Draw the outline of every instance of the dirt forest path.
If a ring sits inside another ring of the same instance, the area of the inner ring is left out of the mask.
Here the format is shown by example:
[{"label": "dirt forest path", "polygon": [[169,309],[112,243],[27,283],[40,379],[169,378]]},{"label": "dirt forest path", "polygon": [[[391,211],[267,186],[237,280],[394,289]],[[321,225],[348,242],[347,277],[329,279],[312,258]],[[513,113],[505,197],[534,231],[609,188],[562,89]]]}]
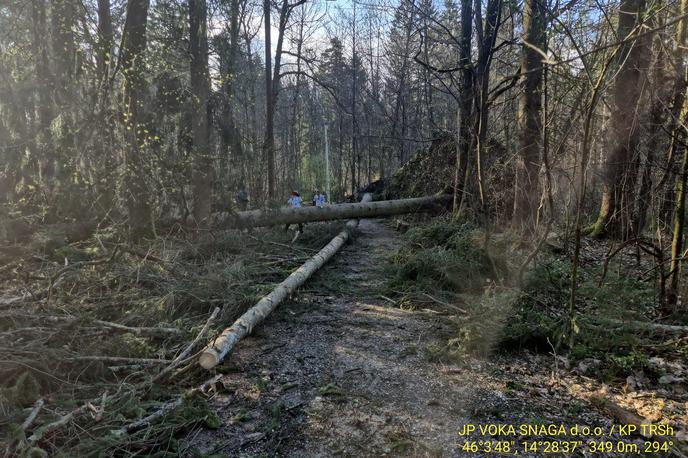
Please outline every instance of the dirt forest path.
[{"label": "dirt forest path", "polygon": [[[197,429],[186,436],[187,449],[210,455],[240,457],[282,456],[291,457],[370,456],[480,456],[460,451],[458,431],[467,423],[499,423],[539,421],[580,421],[587,414],[574,410],[567,398],[560,399],[557,390],[567,390],[559,386],[538,386],[532,381],[547,379],[529,368],[550,365],[545,361],[495,360],[490,363],[469,359],[458,366],[433,362],[426,350],[430,345],[444,343],[452,331],[445,317],[427,310],[404,311],[383,298],[380,291],[384,278],[380,268],[385,257],[394,253],[400,243],[399,235],[376,220],[362,220],[355,241],[348,246],[290,301],[282,305],[253,334],[240,344],[225,364],[226,374],[221,382],[227,390],[212,400],[223,423],[218,430]],[[514,395],[514,386],[540,390],[539,394]],[[588,412],[590,422],[606,421]]]}]

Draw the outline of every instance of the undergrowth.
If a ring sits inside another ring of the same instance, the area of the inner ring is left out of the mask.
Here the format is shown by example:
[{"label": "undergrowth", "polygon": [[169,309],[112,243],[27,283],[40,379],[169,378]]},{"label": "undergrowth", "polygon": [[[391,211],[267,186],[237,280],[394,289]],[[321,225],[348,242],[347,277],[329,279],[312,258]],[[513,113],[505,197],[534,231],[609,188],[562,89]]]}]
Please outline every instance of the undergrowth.
[{"label": "undergrowth", "polygon": [[600,376],[608,380],[620,378],[639,370],[649,371],[648,360],[653,353],[647,348],[663,342],[664,336],[623,326],[624,320],[646,321],[656,306],[653,284],[629,273],[627,266],[611,264],[605,279],[601,281],[602,269],[599,264],[588,263],[579,268],[579,286],[575,311],[577,325],[572,348],[567,347],[568,339],[561,339],[570,319],[571,261],[565,255],[544,251],[537,259],[536,266],[524,274],[522,284],[517,284],[515,270],[525,253],[508,233],[487,237],[478,227],[469,222],[439,218],[426,225],[413,228],[405,236],[402,248],[387,261],[388,291],[401,305],[434,308],[445,311],[455,326],[455,332],[442,344],[434,344],[425,349],[427,357],[436,361],[459,359],[465,354],[485,355],[493,351],[509,351],[527,349],[539,352],[565,354],[573,360],[594,359],[601,361]]},{"label": "undergrowth", "polygon": [[412,228],[405,236],[405,243],[391,259],[388,265],[389,287],[392,291],[401,292],[417,291],[434,292],[441,290],[445,292],[459,293],[480,291],[488,280],[501,280],[509,274],[504,259],[492,256],[487,245],[480,240],[481,234],[473,224],[449,219],[439,219],[428,225]]},{"label": "undergrowth", "polygon": [[[184,400],[184,404],[142,430],[124,435],[111,433],[142,418],[208,377],[190,356],[164,378],[152,382],[153,378],[186,348],[203,327],[212,309],[220,306],[222,312],[190,355],[301,265],[343,228],[341,223],[306,225],[306,231],[292,244],[293,232],[279,228],[248,231],[226,231],[195,236],[183,233],[171,234],[134,245],[125,242],[115,230],[99,230],[87,239],[71,243],[60,227],[47,226],[13,251],[19,255],[0,259],[4,282],[0,283],[0,352],[0,455],[42,456],[46,451],[55,456],[91,456],[98,449],[105,455],[125,456],[139,454],[162,456],[179,454],[177,439],[179,432],[200,422],[210,427],[218,423],[215,415],[199,394]],[[27,437],[71,412],[77,412],[71,422],[30,442]],[[40,398],[46,403],[34,422],[23,429],[20,427]],[[131,331],[109,327],[106,322],[130,327]],[[109,357],[125,358],[113,362]]]}]

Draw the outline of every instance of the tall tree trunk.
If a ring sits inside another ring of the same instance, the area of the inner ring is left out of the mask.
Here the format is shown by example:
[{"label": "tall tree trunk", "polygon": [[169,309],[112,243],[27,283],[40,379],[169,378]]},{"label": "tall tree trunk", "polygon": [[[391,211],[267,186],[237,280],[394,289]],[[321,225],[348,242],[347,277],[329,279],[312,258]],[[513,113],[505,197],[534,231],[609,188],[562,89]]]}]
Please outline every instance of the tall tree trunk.
[{"label": "tall tree trunk", "polygon": [[357,72],[357,46],[356,23],[356,2],[354,1],[353,5],[352,42],[352,96],[351,103],[352,123],[351,130],[351,168],[351,175],[352,179],[351,188],[351,195],[355,196],[358,186],[358,182],[357,167],[360,167],[360,161],[358,149],[357,134],[358,125],[357,122],[357,93],[358,89]]},{"label": "tall tree trunk", "polygon": [[521,55],[520,85],[521,91],[517,119],[519,135],[519,154],[516,161],[515,198],[514,202],[513,223],[523,230],[530,231],[534,229],[537,222],[540,157],[542,130],[542,90],[543,68],[541,52],[545,52],[546,38],[545,4],[539,0],[526,0],[524,4],[523,19],[523,45]]},{"label": "tall tree trunk", "polygon": [[[674,104],[672,111],[677,112],[677,105],[681,107],[678,116],[672,117],[673,121],[672,140],[670,152],[670,158],[678,148],[678,145],[682,145],[683,153],[682,168],[676,182],[676,204],[673,219],[673,232],[671,254],[671,262],[669,274],[669,291],[668,300],[669,304],[675,304],[677,300],[681,262],[680,258],[683,247],[686,189],[688,174],[688,148],[684,145],[685,139],[685,122],[688,118],[688,99],[686,92],[688,85],[688,74],[684,59],[688,42],[688,20],[684,18],[678,23],[677,34],[677,41],[675,53],[675,62],[678,72],[674,94]],[[680,13],[683,17],[688,11],[688,0],[681,0]]]},{"label": "tall tree trunk", "polygon": [[304,31],[306,16],[302,11],[299,24],[296,53],[297,57],[296,61],[297,71],[292,103],[293,105],[293,116],[292,120],[294,137],[292,143],[293,152],[290,178],[294,184],[300,182],[301,178],[301,161],[302,127],[301,98],[302,72],[302,61],[301,57],[303,48]]},{"label": "tall tree trunk", "polygon": [[[686,46],[688,39],[687,27],[684,20],[679,21],[677,28],[676,43],[673,54],[673,64],[676,71],[673,87],[669,129],[672,133],[670,146],[668,152],[663,174],[658,183],[657,190],[663,194],[660,211],[660,221],[667,222],[671,219],[673,199],[675,188],[671,185],[673,177],[677,175],[675,168],[676,157],[685,137],[684,126],[688,121],[686,117],[688,111],[684,110],[684,106],[688,81],[685,62]],[[680,14],[685,14],[688,9],[686,2],[682,0],[680,7]]]},{"label": "tall tree trunk", "polygon": [[[40,182],[52,178],[52,168],[49,164],[48,152],[52,141],[50,126],[53,119],[53,102],[51,98],[52,87],[54,80],[51,76],[47,51],[46,37],[48,33],[46,22],[46,14],[47,6],[45,0],[32,0],[32,19],[33,31],[32,40],[32,50],[36,57],[36,68],[38,87],[37,113],[38,117],[36,157],[37,175]],[[33,174],[23,174],[28,177]]]},{"label": "tall tree trunk", "polygon": [[[645,227],[648,213],[652,206],[653,172],[657,164],[658,153],[664,140],[664,117],[666,112],[665,108],[671,101],[668,81],[665,76],[669,67],[670,58],[660,36],[655,47],[656,51],[652,67],[652,76],[648,74],[646,80],[651,101],[650,105],[647,134],[648,138],[645,159],[639,180],[638,195],[634,207],[633,226],[632,233],[640,236]],[[648,51],[653,48],[652,43],[655,38],[654,34],[643,37],[646,42],[644,46]],[[647,52],[646,59],[653,59]],[[663,26],[663,20],[659,25]]]},{"label": "tall tree trunk", "polygon": [[[243,190],[247,188],[247,178],[243,164],[244,158],[244,151],[239,130],[233,110],[234,102],[235,81],[237,77],[237,60],[239,53],[239,28],[240,0],[231,0],[230,9],[230,43],[224,78],[223,92],[225,97],[221,115],[222,122],[221,129],[221,178],[226,178],[228,182],[222,184]],[[227,169],[228,155],[230,159],[231,170]]]},{"label": "tall tree trunk", "polygon": [[210,215],[211,205],[212,162],[209,123],[210,114],[209,109],[210,83],[208,67],[207,13],[206,0],[189,0],[190,47],[191,53],[190,72],[191,86],[193,153],[192,188],[194,200],[193,212],[196,223],[202,226],[206,226]]},{"label": "tall tree trunk", "polygon": [[669,291],[669,303],[676,303],[678,294],[678,289],[680,273],[681,259],[683,247],[685,211],[686,189],[688,174],[688,148],[683,147],[683,152],[682,167],[676,185],[676,206],[673,221],[673,232],[671,254],[671,261]]},{"label": "tall tree trunk", "polygon": [[63,193],[59,192],[61,186],[76,176],[76,170],[74,106],[76,92],[75,87],[76,47],[74,31],[77,23],[76,12],[76,6],[74,0],[52,0],[51,6],[52,53],[50,61],[53,68],[52,76],[54,80],[52,87],[52,96],[56,109],[55,114],[61,128],[52,135],[51,153],[45,164],[47,173],[45,184],[48,198],[47,206],[49,218],[57,216],[62,202],[60,198]]},{"label": "tall tree trunk", "polygon": [[459,61],[461,67],[458,115],[458,132],[457,139],[456,164],[454,183],[454,212],[459,211],[465,204],[467,195],[472,191],[467,189],[470,166],[470,154],[472,138],[473,100],[473,67],[471,59],[471,46],[473,30],[473,13],[472,0],[461,0],[461,37]]},{"label": "tall tree trunk", "polygon": [[268,181],[268,198],[273,200],[276,196],[275,191],[275,166],[274,123],[274,108],[272,76],[271,24],[271,9],[270,0],[264,0],[265,40],[265,71],[266,101],[266,116],[265,135],[263,149],[267,163]]},{"label": "tall tree trunk", "polygon": [[[603,191],[599,215],[596,222],[587,230],[592,235],[597,236],[607,233],[626,239],[632,236],[632,217],[638,165],[639,126],[638,113],[638,105],[642,90],[642,61],[645,50],[642,40],[629,40],[623,44],[618,55],[619,71],[616,77],[614,87],[614,98],[609,129],[607,135],[610,141],[603,177]],[[622,0],[619,9],[619,17],[617,39],[626,39],[639,32],[638,28],[645,5],[645,0]]]},{"label": "tall tree trunk", "polygon": [[[110,97],[111,85],[109,79],[114,39],[110,0],[98,0],[98,45],[97,43],[95,89],[93,99],[97,112],[97,128],[102,135],[94,141],[95,159],[102,167],[95,167],[96,173],[102,176],[111,176],[116,168],[116,161],[112,152],[114,134],[107,124],[107,116],[111,109],[110,104]],[[107,180],[97,179],[96,181],[97,192],[103,203],[102,208],[108,209],[113,205],[116,196],[114,187]]]},{"label": "tall tree trunk", "polygon": [[55,98],[60,110],[63,111],[74,101],[71,97],[72,82],[75,71],[76,55],[76,47],[74,33],[76,26],[76,8],[72,0],[54,0],[51,2],[52,8],[52,14],[51,18],[53,37],[53,54],[55,87]]},{"label": "tall tree trunk", "polygon": [[112,25],[110,0],[98,0],[98,46],[96,58],[98,83],[101,87],[108,77],[113,41],[113,29]]},{"label": "tall tree trunk", "polygon": [[[502,0],[488,0],[483,29],[479,34],[480,44],[476,69],[476,79],[478,87],[475,93],[475,105],[477,112],[475,118],[476,125],[475,129],[476,163],[477,171],[476,175],[481,207],[485,207],[485,175],[482,167],[485,157],[489,116],[488,118],[489,79],[492,56],[500,21]],[[481,0],[476,0],[476,17],[481,17]]]},{"label": "tall tree trunk", "polygon": [[144,156],[147,137],[144,121],[144,97],[146,89],[144,54],[147,45],[146,34],[147,19],[150,0],[128,0],[120,60],[124,79],[124,106],[123,119],[128,144],[125,150],[124,191],[128,215],[128,223],[132,237],[136,238],[148,232],[152,226],[150,203],[148,199],[148,190],[145,184],[146,177]]}]

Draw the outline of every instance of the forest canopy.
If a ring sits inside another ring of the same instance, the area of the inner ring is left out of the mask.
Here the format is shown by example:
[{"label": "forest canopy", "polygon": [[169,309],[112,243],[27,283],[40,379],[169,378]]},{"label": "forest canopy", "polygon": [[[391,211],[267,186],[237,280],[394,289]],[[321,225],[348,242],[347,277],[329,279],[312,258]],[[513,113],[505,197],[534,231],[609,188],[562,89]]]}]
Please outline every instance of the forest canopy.
[{"label": "forest canopy", "polygon": [[466,205],[502,224],[511,221],[531,228],[549,219],[570,219],[579,205],[591,233],[611,232],[624,238],[637,236],[655,220],[670,228],[681,181],[685,22],[681,3],[601,2],[414,1],[387,2],[329,1],[261,2],[243,1],[12,1],[0,5],[0,62],[2,66],[0,117],[3,164],[0,198],[51,219],[98,217],[145,232],[161,221],[206,221],[212,211],[232,208],[237,191],[246,191],[253,203],[282,202],[292,189],[307,191],[320,187],[338,201],[374,180],[388,178],[418,150],[449,135],[456,140],[455,178],[445,185],[459,194],[459,205]]}]

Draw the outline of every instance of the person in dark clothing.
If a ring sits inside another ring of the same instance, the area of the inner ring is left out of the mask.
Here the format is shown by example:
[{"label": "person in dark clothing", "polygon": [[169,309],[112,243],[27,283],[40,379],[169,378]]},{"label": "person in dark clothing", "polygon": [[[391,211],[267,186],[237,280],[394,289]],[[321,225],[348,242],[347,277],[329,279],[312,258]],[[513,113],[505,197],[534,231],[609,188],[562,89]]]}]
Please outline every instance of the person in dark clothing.
[{"label": "person in dark clothing", "polygon": [[246,211],[248,207],[249,201],[249,197],[248,193],[244,190],[242,190],[237,193],[236,197],[236,201],[239,211]]}]

